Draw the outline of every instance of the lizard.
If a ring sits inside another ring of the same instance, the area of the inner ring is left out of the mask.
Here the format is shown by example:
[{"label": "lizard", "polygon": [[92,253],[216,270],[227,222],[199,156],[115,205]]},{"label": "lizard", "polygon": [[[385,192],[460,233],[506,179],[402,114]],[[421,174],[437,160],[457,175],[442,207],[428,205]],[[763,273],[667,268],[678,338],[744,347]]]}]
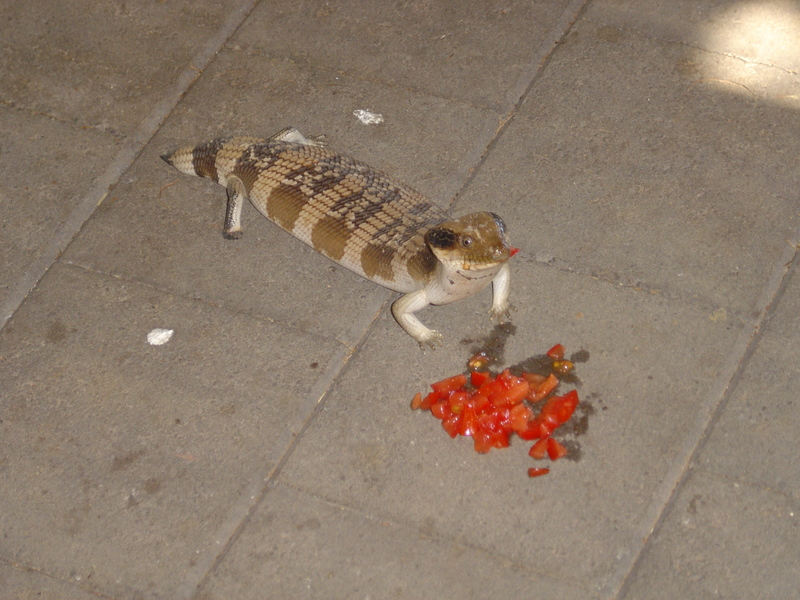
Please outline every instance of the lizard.
[{"label": "lizard", "polygon": [[441,345],[442,335],[421,323],[414,313],[431,304],[443,305],[472,296],[492,283],[493,295],[491,317],[500,322],[509,316],[510,271],[507,260],[518,250],[510,246],[505,223],[495,212],[477,212],[453,219],[415,189],[357,160],[341,155],[328,148],[322,137],[307,137],[294,128],[287,128],[266,139],[242,136],[221,138],[181,148],[160,158],[183,173],[208,178],[226,187],[228,200],[222,235],[231,240],[242,236],[241,213],[245,198],[269,220],[336,263],[384,287],[403,294],[390,308],[398,324],[423,347]]}]

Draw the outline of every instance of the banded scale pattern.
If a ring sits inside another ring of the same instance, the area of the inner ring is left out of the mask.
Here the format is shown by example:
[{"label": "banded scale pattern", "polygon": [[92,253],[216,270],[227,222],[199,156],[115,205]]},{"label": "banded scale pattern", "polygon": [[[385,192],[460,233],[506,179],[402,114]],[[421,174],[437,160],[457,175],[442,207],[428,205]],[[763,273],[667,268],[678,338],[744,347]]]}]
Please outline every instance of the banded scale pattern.
[{"label": "banded scale pattern", "polygon": [[235,137],[217,139],[178,151],[165,159],[182,172],[208,178],[236,192],[241,187],[241,191],[262,214],[282,228],[324,255],[351,270],[392,290],[406,292],[419,288],[420,282],[429,279],[437,262],[424,240],[424,233],[448,219],[445,213],[413,188],[361,162],[339,154],[323,146],[272,139]]}]

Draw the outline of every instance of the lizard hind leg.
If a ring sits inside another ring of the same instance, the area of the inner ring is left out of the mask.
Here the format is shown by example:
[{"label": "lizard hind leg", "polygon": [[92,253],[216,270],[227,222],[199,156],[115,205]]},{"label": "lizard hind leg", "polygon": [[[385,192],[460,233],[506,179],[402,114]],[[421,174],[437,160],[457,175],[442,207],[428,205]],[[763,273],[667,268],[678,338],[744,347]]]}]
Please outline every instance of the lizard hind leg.
[{"label": "lizard hind leg", "polygon": [[328,144],[324,141],[325,135],[313,136],[306,136],[294,127],[288,127],[269,137],[271,140],[287,142],[310,146],[324,147]]},{"label": "lizard hind leg", "polygon": [[223,231],[223,237],[227,239],[238,239],[242,236],[241,215],[243,203],[246,197],[246,189],[242,181],[236,177],[229,177],[227,183],[226,189],[227,193],[227,204],[226,213]]}]

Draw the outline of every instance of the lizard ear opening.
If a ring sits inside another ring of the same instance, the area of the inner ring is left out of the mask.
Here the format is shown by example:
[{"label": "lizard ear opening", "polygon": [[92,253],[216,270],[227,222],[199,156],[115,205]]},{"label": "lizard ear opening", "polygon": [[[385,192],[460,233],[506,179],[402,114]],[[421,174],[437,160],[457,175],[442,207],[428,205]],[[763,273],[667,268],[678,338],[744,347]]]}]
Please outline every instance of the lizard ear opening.
[{"label": "lizard ear opening", "polygon": [[458,241],[458,236],[452,231],[448,229],[439,227],[429,230],[425,237],[426,241],[431,248],[442,249],[446,249],[454,247]]}]

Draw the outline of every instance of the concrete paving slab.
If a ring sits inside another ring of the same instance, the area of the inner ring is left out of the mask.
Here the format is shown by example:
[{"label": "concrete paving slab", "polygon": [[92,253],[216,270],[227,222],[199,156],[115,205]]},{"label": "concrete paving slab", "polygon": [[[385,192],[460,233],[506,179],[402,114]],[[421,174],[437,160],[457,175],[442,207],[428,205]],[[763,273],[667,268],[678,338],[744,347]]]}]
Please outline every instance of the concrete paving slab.
[{"label": "concrete paving slab", "polygon": [[317,64],[370,81],[377,81],[400,89],[411,88],[433,95],[459,99],[475,105],[495,109],[505,109],[507,93],[527,67],[532,52],[571,4],[566,0],[533,3],[517,0],[500,3],[435,3],[422,0],[393,4],[372,0],[368,2],[352,0],[332,3],[259,3],[235,42],[245,50],[262,56],[290,58],[303,64]]},{"label": "concrete paving slab", "polygon": [[[0,378],[4,389],[0,405],[0,471],[0,527],[3,531],[2,556],[63,580],[82,581],[85,588],[117,598],[169,598],[182,580],[177,576],[227,538],[231,517],[237,525],[314,406],[343,360],[344,349],[332,341],[231,312],[73,266],[57,265],[0,335]],[[175,329],[174,338],[164,346],[149,346],[145,337],[155,327]]]},{"label": "concrete paving slab", "polygon": [[797,454],[794,450],[797,437],[797,425],[800,421],[800,401],[796,392],[800,387],[800,368],[797,361],[800,356],[800,325],[797,320],[800,309],[800,279],[796,268],[776,307],[776,311],[762,329],[762,335],[737,388],[732,392],[730,401],[714,427],[697,461],[703,468],[712,470],[727,478],[747,481],[785,494],[800,502],[800,475],[797,464]]},{"label": "concrete paving slab", "polygon": [[[800,180],[795,164],[800,151],[800,122],[792,109],[764,98],[747,98],[698,82],[702,73],[684,74],[687,52],[696,58],[696,50],[631,34],[612,37],[604,25],[581,21],[566,38],[514,121],[508,126],[469,188],[458,198],[457,211],[468,212],[486,203],[486,198],[501,199],[504,218],[518,231],[528,232],[532,243],[521,246],[540,259],[563,268],[680,298],[719,310],[719,315],[747,320],[775,260],[798,225],[797,196]],[[738,59],[707,53],[697,60],[716,64],[734,62]],[[800,90],[800,76],[783,74],[797,94]],[[771,71],[768,67],[754,65],[753,73]]]},{"label": "concrete paving slab", "polygon": [[[443,352],[422,356],[403,344],[388,319],[377,323],[361,351],[353,360],[280,473],[279,482],[337,504],[479,549],[537,572],[600,591],[618,563],[638,554],[641,542],[637,532],[645,526],[660,484],[674,464],[685,460],[686,432],[715,399],[712,389],[729,349],[742,326],[714,321],[704,312],[653,295],[536,265],[517,264],[512,297],[520,308],[515,315],[516,333],[507,342],[505,361],[508,365],[526,361],[561,340],[569,351],[585,350],[590,360],[578,366],[579,392],[593,410],[586,433],[566,438],[575,445],[575,461],[556,462],[550,475],[529,481],[525,469],[536,464],[527,454],[530,444],[516,443],[508,450],[477,456],[469,439],[451,440],[432,416],[409,410],[409,399],[429,383],[463,370],[473,342],[455,343],[452,332],[474,339],[489,329],[475,315],[488,307],[472,299],[463,304],[424,311],[423,320],[450,336]],[[335,455],[320,448],[336,448]]]},{"label": "concrete paving slab", "polygon": [[92,592],[82,589],[79,581],[67,581],[53,577],[35,570],[0,561],[0,588],[3,593],[3,600],[97,600],[98,596]]},{"label": "concrete paving slab", "polygon": [[[15,155],[35,153],[37,133],[82,149],[94,135],[122,146],[106,167],[101,164],[77,207],[1,304],[21,308],[0,334],[0,582],[19,596],[146,598],[258,597],[275,588],[285,596],[483,597],[485,590],[542,598],[789,597],[798,586],[797,477],[784,453],[796,437],[794,420],[797,281],[780,288],[789,241],[798,242],[797,6],[781,0],[752,3],[577,0],[530,3],[228,2],[221,5],[36,2],[11,7],[0,27],[0,111],[20,117],[8,126]],[[491,208],[504,216],[522,252],[512,261],[516,332],[506,340],[504,364],[521,364],[558,341],[585,353],[577,375],[585,426],[563,434],[573,453],[544,478],[527,479],[528,443],[479,457],[468,440],[450,441],[432,417],[409,410],[408,400],[432,381],[462,370],[471,350],[494,331],[486,316],[489,294],[421,312],[422,321],[446,334],[442,350],[422,355],[381,306],[390,294],[330,264],[250,211],[244,243],[225,243],[219,234],[224,190],[169,170],[156,156],[180,144],[228,133],[268,134],[289,124],[328,136],[333,146],[399,176],[445,206],[477,165],[477,175],[458,197],[454,212]],[[145,332],[165,324],[178,332],[165,347],[147,346]],[[26,234],[47,238],[50,223],[21,212]],[[369,128],[355,121],[354,108],[377,109],[387,121]],[[89,157],[73,153],[68,170],[78,181]],[[56,259],[80,229],[80,236],[60,262]],[[40,192],[53,180],[42,165]],[[82,223],[111,189],[87,227]]]},{"label": "concrete paving slab", "polygon": [[215,33],[228,14],[236,11],[242,1],[176,3],[100,2],[85,0],[67,3],[44,0],[33,0],[6,6],[0,29],[3,51],[0,56],[0,87],[3,103],[45,114],[57,119],[123,136],[133,135],[142,121],[206,40]]},{"label": "concrete paving slab", "polygon": [[800,588],[800,563],[796,560],[800,553],[800,502],[776,491],[722,477],[707,469],[701,468],[693,471],[690,478],[678,492],[669,515],[654,540],[645,558],[621,598],[628,600],[641,599],[664,600],[677,598],[708,599],[794,598]]},{"label": "concrete paving slab", "polygon": [[197,600],[260,599],[265,597],[322,599],[339,598],[475,599],[487,597],[549,597],[579,600],[593,597],[592,592],[546,576],[539,576],[479,549],[427,534],[320,500],[281,486],[274,486],[249,520],[247,526],[196,596]]},{"label": "concrete paving slab", "polygon": [[34,115],[0,104],[0,215],[0,262],[2,269],[0,280],[0,307],[7,300],[9,290],[21,277],[42,247],[49,241],[79,203],[98,172],[105,168],[120,147],[119,141],[107,134],[89,129],[83,129],[40,115]]},{"label": "concrete paving slab", "polygon": [[797,49],[800,38],[800,6],[792,0],[760,0],[756,2],[731,2],[727,0],[707,0],[700,2],[689,0],[667,0],[645,2],[634,0],[602,0],[589,3],[585,15],[585,20],[637,31],[645,35],[667,41],[676,41],[714,52],[734,56],[748,63],[757,63],[773,66],[796,73],[800,70],[800,54]]}]

